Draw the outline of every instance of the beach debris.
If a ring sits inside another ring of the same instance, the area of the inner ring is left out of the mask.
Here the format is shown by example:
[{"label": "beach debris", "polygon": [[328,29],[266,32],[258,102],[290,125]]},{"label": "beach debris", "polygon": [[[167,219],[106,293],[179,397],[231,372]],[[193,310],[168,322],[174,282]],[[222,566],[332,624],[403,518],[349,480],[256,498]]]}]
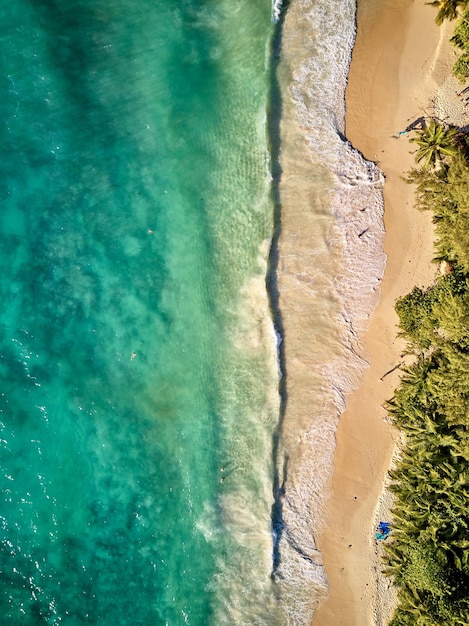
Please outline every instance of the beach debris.
[{"label": "beach debris", "polygon": [[421,116],[416,119],[410,124],[402,131],[397,132],[397,133],[392,136],[397,138],[403,135],[406,135],[407,133],[416,129],[423,130],[426,128],[426,121],[424,116]]},{"label": "beach debris", "polygon": [[375,535],[377,540],[383,541],[384,540],[388,537],[391,531],[390,524],[391,523],[387,522],[380,521],[378,527],[378,531]]},{"label": "beach debris", "polygon": [[393,372],[397,369],[399,369],[403,364],[403,362],[399,362],[399,363],[382,375],[379,380],[381,381],[387,376]]}]

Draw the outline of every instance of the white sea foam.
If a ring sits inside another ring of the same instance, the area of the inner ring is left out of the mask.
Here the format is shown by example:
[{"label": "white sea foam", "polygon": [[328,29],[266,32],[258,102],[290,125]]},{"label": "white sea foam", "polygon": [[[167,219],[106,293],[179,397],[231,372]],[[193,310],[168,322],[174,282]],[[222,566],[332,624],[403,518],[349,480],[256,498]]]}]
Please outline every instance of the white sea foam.
[{"label": "white sea foam", "polygon": [[[293,54],[289,75],[293,77],[288,89],[295,106],[296,120],[308,149],[312,172],[317,168],[325,169],[332,183],[327,195],[327,211],[333,221],[332,234],[327,240],[327,252],[321,265],[320,254],[309,256],[304,272],[309,274],[305,298],[311,299],[310,306],[321,310],[322,303],[316,299],[323,294],[337,305],[329,328],[322,329],[325,341],[330,342],[334,349],[322,349],[319,344],[308,360],[315,405],[308,408],[309,419],[297,423],[293,434],[290,420],[283,439],[283,455],[289,459],[287,477],[281,497],[283,529],[279,542],[280,564],[276,573],[281,596],[289,622],[298,626],[310,623],[315,610],[327,595],[327,583],[320,555],[316,547],[315,536],[324,520],[324,506],[330,486],[337,423],[345,404],[345,395],[356,387],[367,363],[362,340],[371,314],[379,298],[379,288],[385,265],[383,216],[382,175],[374,164],[366,161],[345,138],[345,91],[355,33],[355,0],[298,0],[288,8],[295,11],[295,24],[302,22],[302,28],[292,28],[283,34],[287,47],[306,51],[297,64]],[[318,264],[310,267],[311,258]]]},{"label": "white sea foam", "polygon": [[272,7],[272,11],[273,19],[275,23],[278,22],[282,10],[283,0],[273,0]]}]

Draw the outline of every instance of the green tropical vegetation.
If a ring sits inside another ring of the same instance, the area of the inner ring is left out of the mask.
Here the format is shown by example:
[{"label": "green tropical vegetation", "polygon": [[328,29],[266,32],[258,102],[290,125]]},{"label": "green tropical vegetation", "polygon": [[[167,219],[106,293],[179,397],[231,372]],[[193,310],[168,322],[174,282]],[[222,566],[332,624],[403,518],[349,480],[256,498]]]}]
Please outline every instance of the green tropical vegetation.
[{"label": "green tropical vegetation", "polygon": [[455,127],[446,127],[435,120],[431,119],[424,129],[418,132],[416,136],[410,139],[410,142],[414,142],[419,146],[416,155],[416,161],[420,164],[422,161],[424,167],[434,166],[446,156],[456,156],[458,150],[456,144],[456,140],[460,132]]},{"label": "green tropical vegetation", "polygon": [[385,573],[393,577],[398,590],[399,603],[390,626],[440,625],[469,625],[469,167],[466,145],[450,127],[447,132],[456,149],[442,153],[438,159],[426,161],[423,167],[410,171],[409,182],[415,183],[417,208],[432,211],[436,234],[436,261],[443,262],[446,269],[429,289],[416,288],[396,302],[400,335],[406,339],[408,355],[413,355],[412,364],[404,369],[400,385],[387,406],[394,423],[405,436],[400,459],[390,474],[395,501],[392,513],[393,526],[390,540],[385,546]]},{"label": "green tropical vegetation", "polygon": [[469,77],[469,0],[437,0],[427,3],[439,9],[435,17],[435,21],[439,26],[446,20],[453,20],[458,19],[453,36],[450,40],[459,50],[460,54],[453,68],[453,73],[463,84]]},{"label": "green tropical vegetation", "polygon": [[435,22],[440,25],[446,20],[453,20],[459,17],[462,17],[459,11],[459,7],[465,10],[469,3],[468,0],[435,0],[426,4],[428,4],[437,8],[438,8],[438,12],[435,18]]},{"label": "green tropical vegetation", "polygon": [[[431,119],[410,141],[418,146],[414,156],[419,166],[409,172],[408,181],[416,187],[416,205],[419,210],[432,212],[435,229],[435,260],[442,270],[432,286],[424,289],[417,287],[396,302],[400,334],[406,341],[407,360],[412,364],[402,368],[401,381],[387,407],[393,422],[404,435],[399,459],[390,473],[390,489],[395,497],[392,513],[392,531],[384,546],[384,573],[394,579],[399,603],[389,626],[467,626],[469,622],[469,153],[467,135],[460,130]],[[452,2],[455,7],[467,4]]]}]

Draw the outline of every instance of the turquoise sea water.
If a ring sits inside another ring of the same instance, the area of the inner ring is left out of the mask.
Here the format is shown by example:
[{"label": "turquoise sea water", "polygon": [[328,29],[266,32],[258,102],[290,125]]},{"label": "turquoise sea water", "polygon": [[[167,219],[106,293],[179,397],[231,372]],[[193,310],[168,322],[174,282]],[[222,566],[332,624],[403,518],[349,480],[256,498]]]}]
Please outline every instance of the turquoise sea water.
[{"label": "turquoise sea water", "polygon": [[272,230],[265,117],[269,85],[269,43],[273,32],[271,0],[16,0],[0,8],[1,101],[0,184],[0,349],[1,509],[0,606],[1,624],[28,626],[43,624],[157,625],[284,624],[271,582],[272,435],[278,419],[276,364],[264,284],[265,259]]}]

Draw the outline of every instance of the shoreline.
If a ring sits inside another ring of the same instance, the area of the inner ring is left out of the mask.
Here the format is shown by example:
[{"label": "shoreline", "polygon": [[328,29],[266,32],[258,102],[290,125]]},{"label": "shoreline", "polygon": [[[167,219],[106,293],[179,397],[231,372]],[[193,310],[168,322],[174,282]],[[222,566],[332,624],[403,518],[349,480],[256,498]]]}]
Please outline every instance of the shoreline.
[{"label": "shoreline", "polygon": [[282,601],[288,609],[288,623],[307,625],[328,594],[321,554],[316,545],[316,535],[324,523],[325,501],[331,489],[336,430],[346,394],[357,387],[367,364],[361,340],[377,301],[385,262],[383,250],[382,197],[383,177],[375,165],[367,161],[343,138],[345,130],[345,92],[355,34],[355,0],[342,0],[335,4],[327,0],[296,0],[288,6],[282,26],[282,49],[277,75],[282,96],[279,153],[279,197],[281,208],[278,225],[277,301],[282,329],[282,387],[284,400],[278,451],[275,511],[281,521],[276,538],[275,575]]},{"label": "shoreline", "polygon": [[391,398],[399,379],[399,369],[392,369],[401,362],[404,342],[397,338],[397,316],[394,310],[395,300],[416,286],[429,287],[435,278],[436,266],[430,262],[433,256],[433,229],[430,213],[420,214],[413,206],[413,190],[402,178],[415,163],[406,137],[396,139],[395,135],[420,116],[452,114],[455,120],[460,113],[454,91],[457,81],[449,77],[456,53],[448,41],[455,23],[439,27],[434,24],[435,9],[409,0],[398,7],[390,0],[357,0],[357,36],[353,52],[346,95],[346,137],[368,160],[376,162],[385,176],[384,194],[385,250],[387,261],[379,303],[373,314],[364,342],[370,365],[363,375],[358,389],[346,397],[346,409],[341,418],[337,432],[332,495],[326,504],[326,524],[316,539],[323,558],[329,585],[329,597],[315,615],[313,626],[385,626],[391,618],[395,603],[391,582],[380,574],[379,548],[374,536],[376,522],[386,509],[389,497],[385,490],[385,480],[399,434],[387,421],[383,403]]}]

